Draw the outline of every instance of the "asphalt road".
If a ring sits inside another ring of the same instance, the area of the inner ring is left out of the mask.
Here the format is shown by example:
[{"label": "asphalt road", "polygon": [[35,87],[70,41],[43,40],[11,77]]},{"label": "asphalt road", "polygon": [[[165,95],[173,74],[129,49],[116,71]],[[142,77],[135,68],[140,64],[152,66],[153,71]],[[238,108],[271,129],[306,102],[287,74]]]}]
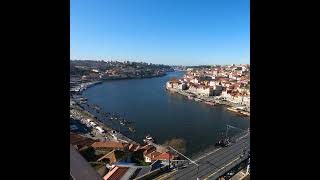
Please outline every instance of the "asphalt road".
[{"label": "asphalt road", "polygon": [[173,180],[179,179],[196,180],[197,178],[202,179],[216,179],[241,162],[249,156],[247,152],[243,157],[239,157],[243,154],[243,149],[250,150],[250,132],[244,136],[229,146],[224,148],[217,149],[210,153],[208,153],[200,158],[196,162],[199,166],[192,164],[188,164],[187,168],[179,170],[161,179],[175,179]]},{"label": "asphalt road", "polygon": [[93,168],[80,154],[71,144],[70,147],[70,175],[76,180],[99,180],[103,179],[97,172],[97,171],[93,169]]}]

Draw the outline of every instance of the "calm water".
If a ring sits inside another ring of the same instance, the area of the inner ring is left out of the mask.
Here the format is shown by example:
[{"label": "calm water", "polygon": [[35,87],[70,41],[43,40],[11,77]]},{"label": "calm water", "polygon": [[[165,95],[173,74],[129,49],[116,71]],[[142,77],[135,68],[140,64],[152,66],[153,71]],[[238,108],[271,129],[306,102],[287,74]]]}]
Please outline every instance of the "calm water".
[{"label": "calm water", "polygon": [[[137,131],[133,134],[129,134],[123,127],[120,130],[130,137],[138,142],[142,142],[142,140],[147,134],[151,134],[155,138],[158,143],[162,143],[167,140],[173,137],[186,139],[187,145],[187,154],[191,155],[204,149],[212,145],[223,136],[227,124],[244,129],[249,128],[249,122],[248,118],[242,117],[226,110],[226,107],[222,106],[211,107],[202,103],[189,100],[185,97],[167,92],[164,87],[166,82],[173,77],[181,77],[184,72],[173,72],[163,77],[147,79],[134,79],[128,80],[108,81],[88,89],[82,95],[88,99],[88,103],[98,105],[106,112],[115,112],[127,118],[127,119],[135,122],[133,125]],[[229,132],[234,134],[238,132],[234,130]],[[113,128],[117,128],[121,125],[114,125]]]}]

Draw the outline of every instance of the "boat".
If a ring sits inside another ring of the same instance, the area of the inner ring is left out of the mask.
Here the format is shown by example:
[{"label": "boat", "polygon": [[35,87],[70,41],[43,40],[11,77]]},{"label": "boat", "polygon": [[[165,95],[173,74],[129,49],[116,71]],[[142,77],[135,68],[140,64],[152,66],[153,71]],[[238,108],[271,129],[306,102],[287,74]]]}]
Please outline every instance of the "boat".
[{"label": "boat", "polygon": [[209,105],[214,106],[215,104],[216,103],[210,102],[206,102],[208,101],[204,102]]},{"label": "boat", "polygon": [[234,112],[240,113],[240,111],[235,108],[229,107],[231,108],[227,108],[227,110]]},{"label": "boat", "polygon": [[249,116],[250,116],[250,113],[249,112],[241,111],[241,115],[242,114]]},{"label": "boat", "polygon": [[198,98],[194,98],[195,102],[196,101],[202,102],[202,100]]},{"label": "boat", "polygon": [[97,110],[100,110],[99,106],[94,104],[93,103],[92,107]]},{"label": "boat", "polygon": [[124,126],[126,124],[121,120],[119,121],[122,126]]},{"label": "boat", "polygon": [[133,127],[129,127],[129,131],[131,132],[135,132],[136,131]]},{"label": "boat", "polygon": [[194,98],[192,96],[188,96],[188,99],[192,100]]},{"label": "boat", "polygon": [[146,143],[150,142],[154,142],[154,139],[149,135],[148,135],[145,137],[146,138],[142,140]]}]

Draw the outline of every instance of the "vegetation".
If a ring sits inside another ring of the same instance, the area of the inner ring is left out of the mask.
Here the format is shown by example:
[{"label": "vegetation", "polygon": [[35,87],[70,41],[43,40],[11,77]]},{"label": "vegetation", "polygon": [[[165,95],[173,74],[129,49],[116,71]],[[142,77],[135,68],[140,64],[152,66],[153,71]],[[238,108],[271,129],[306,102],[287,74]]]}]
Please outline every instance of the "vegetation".
[{"label": "vegetation", "polygon": [[103,165],[104,167],[104,163],[90,162],[90,164],[95,170],[99,170]]},{"label": "vegetation", "polygon": [[175,138],[165,141],[163,145],[166,146],[170,146],[177,150],[181,153],[186,153],[186,141],[184,139],[178,138]]},{"label": "vegetation", "polygon": [[89,147],[84,149],[83,149],[79,151],[82,156],[89,162],[94,162],[99,159],[99,158],[103,156],[103,154],[97,154],[94,148],[93,147]]},{"label": "vegetation", "polygon": [[142,160],[138,160],[138,162],[136,162],[136,165],[139,166],[148,166],[151,164],[149,163],[148,163]]},{"label": "vegetation", "polygon": [[78,76],[88,75],[90,72],[90,70],[82,69],[76,67],[72,65],[70,67],[70,75],[80,75]]},{"label": "vegetation", "polygon": [[147,166],[151,164],[146,162],[145,163],[142,152],[134,152],[132,155],[132,162],[139,166]]},{"label": "vegetation", "polygon": [[84,73],[88,71],[87,69],[82,69],[77,67],[86,67],[90,69],[94,68],[103,71],[110,69],[117,68],[126,68],[145,69],[150,69],[148,70],[155,69],[165,69],[172,70],[171,66],[159,64],[146,63],[142,62],[131,62],[127,61],[123,62],[113,61],[104,61],[86,60],[71,60],[70,63],[70,68],[71,74],[82,73]]},{"label": "vegetation", "polygon": [[93,161],[93,160],[95,156],[95,152],[94,148],[90,147],[85,149],[84,149],[80,151],[80,154],[88,161]]}]

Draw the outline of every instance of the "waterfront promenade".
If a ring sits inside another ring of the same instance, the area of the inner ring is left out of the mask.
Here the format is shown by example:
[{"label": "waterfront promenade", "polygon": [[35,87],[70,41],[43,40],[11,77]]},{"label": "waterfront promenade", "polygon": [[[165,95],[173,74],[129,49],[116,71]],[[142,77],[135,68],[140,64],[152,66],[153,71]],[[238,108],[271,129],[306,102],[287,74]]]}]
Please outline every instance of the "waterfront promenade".
[{"label": "waterfront promenade", "polygon": [[[71,108],[71,116],[75,119],[79,121],[83,126],[87,126],[88,129],[89,127],[92,131],[89,135],[89,132],[83,135],[94,139],[106,139],[120,141],[128,143],[138,144],[138,143],[119,132],[107,126],[100,120],[89,112],[84,109],[78,105],[73,105]],[[98,131],[94,129],[90,123],[89,124],[88,119],[90,119],[90,122],[94,122],[97,126],[101,127],[104,131],[103,133]]]},{"label": "waterfront promenade", "polygon": [[[218,97],[220,96],[205,96],[195,95],[195,94],[190,92],[187,90],[182,90],[171,88],[165,88],[169,91],[173,93],[177,93],[184,96],[189,98],[193,100],[196,99],[198,99],[204,103],[207,102],[212,103],[229,106],[232,108],[240,107],[239,106],[239,105],[229,101],[222,100]],[[250,108],[248,108],[244,106],[242,106],[243,108],[243,110],[234,110],[234,111],[231,109],[229,110],[235,112],[236,112],[242,115],[249,116],[250,116]]]}]

